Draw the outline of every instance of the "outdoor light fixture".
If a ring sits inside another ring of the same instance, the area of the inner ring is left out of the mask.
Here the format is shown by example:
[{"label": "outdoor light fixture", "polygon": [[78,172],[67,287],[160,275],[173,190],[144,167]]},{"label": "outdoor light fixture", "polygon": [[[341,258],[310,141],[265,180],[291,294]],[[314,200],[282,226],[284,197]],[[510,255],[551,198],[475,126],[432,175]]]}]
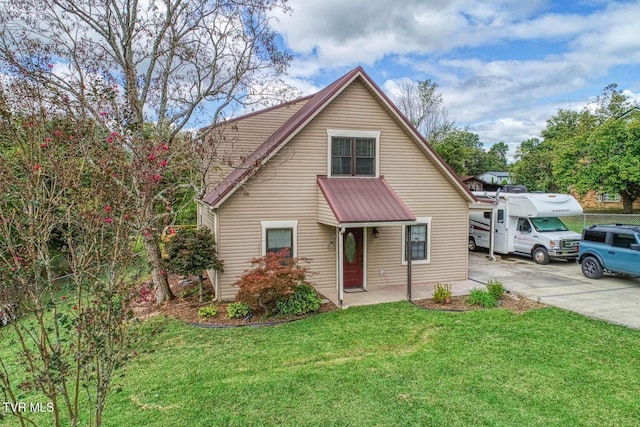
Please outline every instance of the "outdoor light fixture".
[{"label": "outdoor light fixture", "polygon": [[332,252],[335,251],[335,244],[332,240],[331,242],[329,242],[327,246],[327,250]]},{"label": "outdoor light fixture", "polygon": [[380,237],[380,233],[377,227],[374,227],[372,230],[373,236],[374,238],[378,238]]}]

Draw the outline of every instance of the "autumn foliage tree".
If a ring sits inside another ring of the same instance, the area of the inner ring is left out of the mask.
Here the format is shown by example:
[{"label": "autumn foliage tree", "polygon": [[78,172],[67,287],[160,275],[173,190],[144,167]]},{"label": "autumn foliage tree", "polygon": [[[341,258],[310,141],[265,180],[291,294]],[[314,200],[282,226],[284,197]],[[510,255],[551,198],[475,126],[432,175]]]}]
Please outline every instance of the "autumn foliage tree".
[{"label": "autumn foliage tree", "polygon": [[[191,185],[196,195],[206,192],[204,176],[218,162],[195,162],[187,155],[197,151],[204,160],[215,152],[216,138],[208,138],[208,131],[185,135],[186,129],[219,123],[229,108],[245,106],[266,96],[260,89],[282,87],[280,76],[291,58],[278,48],[271,22],[274,9],[287,10],[286,0],[149,0],[5,0],[0,18],[0,69],[11,78],[27,80],[43,88],[46,100],[62,100],[75,117],[91,118],[110,131],[122,136],[116,143],[132,155],[127,158],[132,180],[126,185],[140,214],[138,218],[146,230],[143,239],[158,303],[174,298],[165,276],[159,245],[159,235],[168,215],[175,214],[169,201],[179,185]],[[190,183],[179,183],[169,177],[186,176],[180,169],[196,169]]]},{"label": "autumn foliage tree", "polygon": [[[0,306],[11,308],[13,320],[0,331],[0,346],[14,350],[15,358],[0,356],[0,394],[5,402],[15,403],[33,396],[33,400],[46,398],[51,405],[51,420],[46,425],[101,425],[103,410],[116,373],[129,358],[131,341],[136,335],[135,325],[130,322],[129,302],[135,295],[136,278],[141,273],[134,249],[140,226],[138,212],[131,208],[136,205],[123,184],[132,182],[134,178],[128,165],[130,153],[114,141],[123,137],[107,130],[91,119],[73,117],[66,113],[63,105],[56,105],[42,96],[42,88],[14,81],[8,89],[0,87],[0,230]],[[34,424],[27,413],[14,412],[10,415],[21,425]],[[62,260],[66,268],[66,277],[61,280],[55,267]],[[60,246],[56,252],[50,249],[54,234]]]},{"label": "autumn foliage tree", "polygon": [[234,285],[240,288],[236,295],[236,302],[244,302],[253,308],[260,308],[267,313],[274,308],[277,302],[295,290],[297,286],[307,283],[307,275],[311,273],[308,268],[298,264],[307,261],[305,258],[288,257],[288,248],[276,253],[268,253],[264,256],[251,260],[252,268],[244,272]]}]

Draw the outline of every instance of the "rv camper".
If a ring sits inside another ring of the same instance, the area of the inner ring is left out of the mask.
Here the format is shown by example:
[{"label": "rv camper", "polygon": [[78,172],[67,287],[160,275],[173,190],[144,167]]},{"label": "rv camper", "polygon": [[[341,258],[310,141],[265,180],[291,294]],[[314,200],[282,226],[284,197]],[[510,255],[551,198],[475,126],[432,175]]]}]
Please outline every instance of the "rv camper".
[{"label": "rv camper", "polygon": [[578,245],[581,235],[568,229],[558,217],[578,215],[582,214],[582,208],[575,198],[566,194],[529,193],[519,188],[513,190],[506,188],[506,192],[489,193],[481,192],[473,192],[478,199],[492,205],[491,211],[470,212],[469,229],[469,249],[473,251],[480,247],[489,249],[492,257],[494,253],[507,254],[518,254],[530,256],[537,264],[547,264],[550,259],[573,260],[578,256]]}]

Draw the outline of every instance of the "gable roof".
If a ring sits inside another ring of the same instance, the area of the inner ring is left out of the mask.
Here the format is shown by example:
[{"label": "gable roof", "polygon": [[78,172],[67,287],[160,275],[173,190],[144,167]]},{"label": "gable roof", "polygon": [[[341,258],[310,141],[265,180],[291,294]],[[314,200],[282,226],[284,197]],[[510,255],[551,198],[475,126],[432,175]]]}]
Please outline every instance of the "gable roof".
[{"label": "gable roof", "polygon": [[415,216],[383,177],[377,178],[328,178],[324,176],[318,176],[317,182],[338,223],[371,223],[412,222],[416,220]]},{"label": "gable roof", "polygon": [[415,139],[420,147],[456,188],[470,202],[476,202],[475,198],[444,161],[430,146],[415,128],[365,72],[360,65],[309,98],[305,105],[301,108],[275,132],[269,137],[216,187],[203,197],[202,201],[213,207],[218,207],[231,195],[282,147],[289,141],[354,81],[359,78],[371,92]]}]

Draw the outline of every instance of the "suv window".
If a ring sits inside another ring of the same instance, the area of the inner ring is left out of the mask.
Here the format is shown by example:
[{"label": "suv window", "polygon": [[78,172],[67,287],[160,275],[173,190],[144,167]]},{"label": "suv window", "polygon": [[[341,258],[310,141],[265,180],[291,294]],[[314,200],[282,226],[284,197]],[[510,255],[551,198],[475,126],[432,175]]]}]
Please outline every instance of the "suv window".
[{"label": "suv window", "polygon": [[612,238],[612,243],[611,241],[612,246],[617,247],[630,249],[630,245],[636,243],[635,236],[632,234],[627,234],[613,233]]},{"label": "suv window", "polygon": [[606,232],[601,231],[589,230],[584,230],[583,240],[596,242],[605,243],[606,239]]}]

